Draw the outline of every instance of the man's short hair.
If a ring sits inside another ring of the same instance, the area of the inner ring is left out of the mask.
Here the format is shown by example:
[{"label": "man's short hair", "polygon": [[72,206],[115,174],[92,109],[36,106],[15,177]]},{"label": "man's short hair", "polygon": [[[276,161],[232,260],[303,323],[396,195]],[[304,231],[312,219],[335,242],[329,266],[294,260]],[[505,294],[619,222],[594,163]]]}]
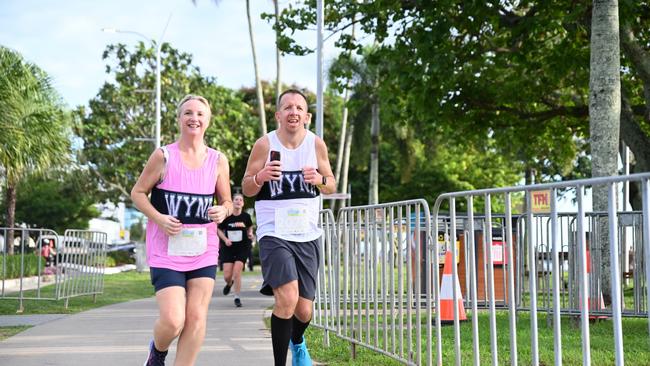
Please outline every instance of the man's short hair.
[{"label": "man's short hair", "polygon": [[297,89],[288,89],[284,91],[278,96],[276,106],[276,110],[280,110],[280,102],[283,96],[287,94],[297,94],[303,97],[307,106],[307,112],[309,108],[309,103],[307,98],[305,94],[301,91]]}]

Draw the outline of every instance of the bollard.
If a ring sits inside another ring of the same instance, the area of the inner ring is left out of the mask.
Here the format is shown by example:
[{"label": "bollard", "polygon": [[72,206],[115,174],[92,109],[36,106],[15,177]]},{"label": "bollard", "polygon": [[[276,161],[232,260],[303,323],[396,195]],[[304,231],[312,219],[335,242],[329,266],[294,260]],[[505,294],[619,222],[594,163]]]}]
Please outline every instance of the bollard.
[{"label": "bollard", "polygon": [[149,268],[147,264],[146,257],[146,244],[143,242],[136,242],[135,250],[136,262],[136,271],[139,272],[149,271]]}]

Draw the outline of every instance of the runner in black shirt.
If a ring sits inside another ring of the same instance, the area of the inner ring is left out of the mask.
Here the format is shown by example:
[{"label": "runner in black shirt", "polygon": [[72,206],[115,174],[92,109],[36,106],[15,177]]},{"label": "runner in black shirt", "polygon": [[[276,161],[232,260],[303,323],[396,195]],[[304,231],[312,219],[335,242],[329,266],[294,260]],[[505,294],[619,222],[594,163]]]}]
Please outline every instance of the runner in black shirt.
[{"label": "runner in black shirt", "polygon": [[224,266],[224,279],[226,283],[223,289],[223,294],[228,295],[234,285],[235,298],[234,302],[237,307],[243,306],[240,299],[241,281],[241,273],[250,251],[253,237],[253,225],[251,217],[248,213],[243,212],[244,202],[244,197],[240,194],[233,194],[233,213],[218,226],[218,234],[222,242],[220,249],[219,257]]}]

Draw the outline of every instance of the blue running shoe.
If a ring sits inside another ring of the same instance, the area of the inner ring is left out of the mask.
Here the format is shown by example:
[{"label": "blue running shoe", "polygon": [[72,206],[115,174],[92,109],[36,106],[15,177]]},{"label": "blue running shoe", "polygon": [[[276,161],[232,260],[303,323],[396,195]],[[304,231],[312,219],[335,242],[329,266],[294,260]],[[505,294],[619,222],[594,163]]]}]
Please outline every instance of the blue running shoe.
[{"label": "blue running shoe", "polygon": [[290,339],[290,347],[292,354],[292,366],[312,366],[312,361],[309,354],[304,337],[304,335],[301,343],[294,345]]},{"label": "blue running shoe", "polygon": [[146,361],[144,366],[165,366],[165,359],[167,355],[168,351],[161,352],[156,349],[154,345],[154,341],[152,339],[149,346],[149,353]]}]

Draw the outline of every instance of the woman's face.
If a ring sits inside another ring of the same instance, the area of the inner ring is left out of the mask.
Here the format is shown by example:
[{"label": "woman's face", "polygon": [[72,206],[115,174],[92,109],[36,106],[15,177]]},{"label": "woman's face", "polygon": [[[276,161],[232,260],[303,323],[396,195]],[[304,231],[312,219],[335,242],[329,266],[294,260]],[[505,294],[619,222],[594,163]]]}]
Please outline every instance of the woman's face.
[{"label": "woman's face", "polygon": [[181,107],[181,111],[179,121],[181,135],[198,136],[203,137],[210,121],[210,112],[207,106],[198,100],[192,99],[184,103]]},{"label": "woman's face", "polygon": [[244,200],[242,196],[238,195],[235,195],[233,198],[233,206],[236,208],[243,208],[244,204]]}]

